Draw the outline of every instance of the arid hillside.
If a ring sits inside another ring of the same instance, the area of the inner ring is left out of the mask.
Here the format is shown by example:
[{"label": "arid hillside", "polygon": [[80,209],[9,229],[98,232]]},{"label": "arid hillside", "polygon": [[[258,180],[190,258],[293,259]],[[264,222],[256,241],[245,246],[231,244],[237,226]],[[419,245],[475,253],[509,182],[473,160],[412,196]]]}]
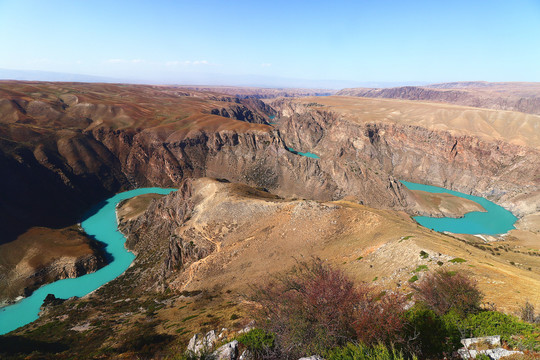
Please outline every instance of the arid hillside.
[{"label": "arid hillside", "polygon": [[540,83],[510,82],[499,83],[481,82],[457,82],[453,83],[445,83],[422,86],[408,86],[392,88],[353,88],[340,90],[336,95],[376,98],[402,99],[446,103],[475,107],[503,110],[516,111],[533,114],[540,114]]}]

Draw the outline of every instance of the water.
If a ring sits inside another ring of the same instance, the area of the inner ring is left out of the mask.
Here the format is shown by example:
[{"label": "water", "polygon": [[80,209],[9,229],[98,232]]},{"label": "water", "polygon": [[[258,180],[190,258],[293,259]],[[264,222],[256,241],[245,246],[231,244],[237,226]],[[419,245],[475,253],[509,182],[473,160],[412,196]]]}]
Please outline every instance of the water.
[{"label": "water", "polygon": [[515,228],[513,225],[518,220],[511,212],[496,204],[484,198],[466,194],[434,186],[418,184],[405,181],[401,181],[409,190],[420,190],[432,193],[445,193],[471,200],[481,205],[487,212],[472,212],[468,213],[462,218],[435,218],[423,216],[417,216],[413,218],[423,226],[434,230],[442,232],[446,231],[454,233],[469,234],[482,234],[493,235],[505,233]]},{"label": "water", "polygon": [[288,147],[287,149],[291,152],[297,155],[299,155],[307,157],[316,159],[320,159],[320,157],[313,153],[309,152],[299,152],[293,149]]},{"label": "water", "polygon": [[118,231],[115,208],[119,201],[139,195],[150,193],[167,194],[177,189],[151,188],[141,188],[117,194],[101,203],[89,212],[86,218],[81,224],[87,234],[106,244],[106,251],[114,257],[111,263],[97,271],[77,278],[60,280],[41,287],[30,296],[14,304],[0,309],[0,335],[10,332],[37,319],[39,310],[47,294],[53,294],[58,298],[66,299],[74,296],[81,297],[93,291],[122,274],[130,265],[135,258],[134,254],[128,251],[124,245],[126,238]]}]

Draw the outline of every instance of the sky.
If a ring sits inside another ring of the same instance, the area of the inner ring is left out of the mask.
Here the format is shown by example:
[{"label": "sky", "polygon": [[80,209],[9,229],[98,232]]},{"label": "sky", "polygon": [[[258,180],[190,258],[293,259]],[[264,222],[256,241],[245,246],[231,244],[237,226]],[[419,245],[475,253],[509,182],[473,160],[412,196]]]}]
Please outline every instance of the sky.
[{"label": "sky", "polygon": [[0,0],[0,69],[34,70],[63,73],[82,74],[149,83],[188,83],[192,84],[281,86],[324,85],[331,87],[371,83],[430,83],[473,80],[498,81],[540,81],[540,0],[394,1],[381,0],[363,1],[230,0],[226,1],[192,0],[113,1],[12,0]]}]

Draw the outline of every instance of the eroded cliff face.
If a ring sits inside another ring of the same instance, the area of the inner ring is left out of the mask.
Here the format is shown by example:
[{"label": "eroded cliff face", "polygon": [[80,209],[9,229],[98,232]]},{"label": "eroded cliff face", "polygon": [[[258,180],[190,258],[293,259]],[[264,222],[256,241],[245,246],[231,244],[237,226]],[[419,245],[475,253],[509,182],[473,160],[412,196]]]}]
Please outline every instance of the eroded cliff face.
[{"label": "eroded cliff face", "polygon": [[302,151],[311,151],[320,155],[322,160],[330,158],[345,180],[348,175],[355,172],[366,175],[366,184],[385,177],[429,184],[487,197],[501,203],[521,215],[536,211],[521,194],[535,194],[540,186],[540,152],[537,148],[512,144],[501,139],[495,139],[482,135],[467,135],[394,121],[376,121],[364,120],[361,106],[352,114],[344,114],[333,110],[331,105],[291,100],[276,100],[272,104],[280,113],[279,129],[285,142]]},{"label": "eroded cliff face", "polygon": [[13,300],[19,296],[27,296],[43,284],[66,278],[74,278],[89,273],[94,272],[107,264],[106,253],[101,245],[85,235],[82,231],[73,226],[65,229],[52,229],[40,227],[31,228],[14,241],[0,246],[0,299],[0,303]]}]

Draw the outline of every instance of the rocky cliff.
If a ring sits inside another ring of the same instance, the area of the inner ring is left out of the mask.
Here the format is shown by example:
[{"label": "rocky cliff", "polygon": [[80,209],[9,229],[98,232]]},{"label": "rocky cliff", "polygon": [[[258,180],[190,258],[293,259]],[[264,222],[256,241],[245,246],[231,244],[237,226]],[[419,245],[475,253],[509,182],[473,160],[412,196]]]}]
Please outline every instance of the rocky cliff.
[{"label": "rocky cliff", "polygon": [[[59,226],[74,222],[91,203],[121,189],[145,186],[178,186],[185,178],[209,176],[266,188],[278,194],[325,200],[340,198],[349,193],[358,195],[357,187],[363,188],[360,200],[375,206],[404,208],[405,204],[399,191],[400,185],[392,179],[374,175],[375,180],[357,173],[346,174],[329,159],[316,160],[296,155],[289,151],[279,132],[264,124],[270,113],[276,113],[267,105],[256,99],[241,100],[222,95],[191,92],[179,93],[177,89],[136,86],[128,88],[111,85],[100,87],[93,85],[19,84],[23,89],[17,92],[5,85],[4,94],[9,103],[5,101],[0,129],[5,137],[2,147],[2,166],[13,175],[2,178],[0,186],[4,200],[1,210],[5,224],[15,234],[32,225]],[[33,199],[41,199],[37,206],[29,206]],[[60,124],[70,124],[67,130]]]},{"label": "rocky cliff", "polygon": [[351,98],[330,97],[287,100],[275,100],[272,104],[280,113],[279,131],[284,141],[300,151],[312,151],[320,155],[322,160],[329,159],[336,173],[340,173],[345,183],[352,174],[362,174],[366,188],[351,189],[347,194],[366,194],[373,199],[377,194],[370,195],[369,184],[386,177],[424,183],[488,197],[504,204],[521,215],[536,211],[521,194],[527,194],[534,197],[540,189],[540,152],[538,146],[537,132],[527,130],[522,134],[511,131],[529,124],[533,129],[540,124],[540,117],[515,113],[501,113],[457,107],[442,108],[432,111],[431,106],[412,102],[398,103],[382,100],[363,100]]}]

